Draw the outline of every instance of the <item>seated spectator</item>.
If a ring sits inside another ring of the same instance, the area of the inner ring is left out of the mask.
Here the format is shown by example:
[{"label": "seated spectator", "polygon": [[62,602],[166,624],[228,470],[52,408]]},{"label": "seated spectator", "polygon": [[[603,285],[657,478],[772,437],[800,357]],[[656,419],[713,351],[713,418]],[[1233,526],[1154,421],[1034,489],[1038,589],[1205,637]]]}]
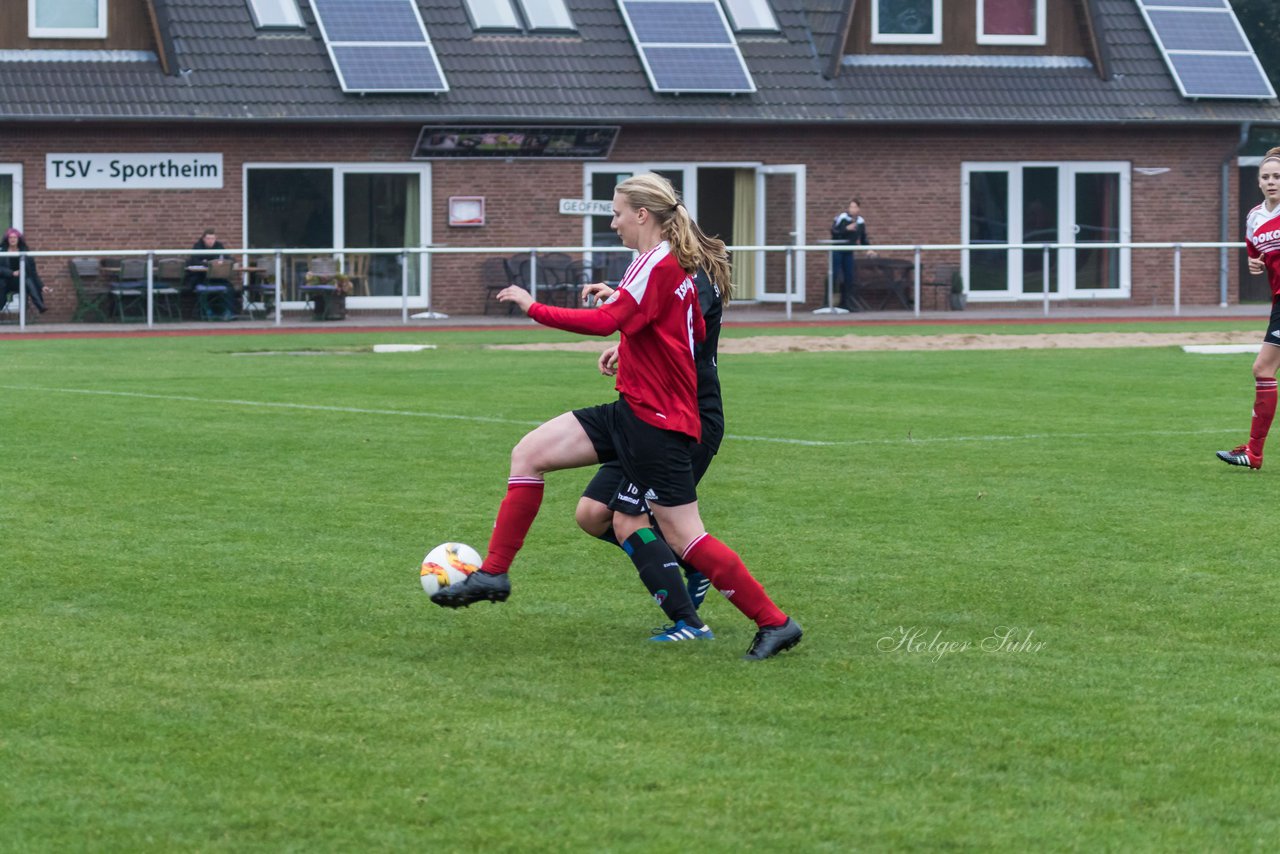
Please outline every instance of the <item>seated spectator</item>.
[{"label": "seated spectator", "polygon": [[[210,261],[227,258],[224,245],[218,241],[215,229],[205,229],[201,236],[193,245],[193,254],[188,257],[182,289],[190,291],[207,282],[207,269],[190,269],[194,267],[207,268]],[[233,285],[227,281],[225,294],[221,299],[221,319],[230,319],[234,317],[233,304],[235,293]],[[211,311],[204,319],[213,319]]]},{"label": "seated spectator", "polygon": [[[20,285],[20,265],[25,261],[27,297],[39,313],[43,314],[47,309],[43,298],[51,293],[50,289],[44,286],[38,275],[35,259],[29,256],[22,260],[17,255],[0,259],[0,305],[6,303],[10,295],[18,292]],[[12,227],[5,232],[3,252],[29,252],[30,250],[21,232]]]}]

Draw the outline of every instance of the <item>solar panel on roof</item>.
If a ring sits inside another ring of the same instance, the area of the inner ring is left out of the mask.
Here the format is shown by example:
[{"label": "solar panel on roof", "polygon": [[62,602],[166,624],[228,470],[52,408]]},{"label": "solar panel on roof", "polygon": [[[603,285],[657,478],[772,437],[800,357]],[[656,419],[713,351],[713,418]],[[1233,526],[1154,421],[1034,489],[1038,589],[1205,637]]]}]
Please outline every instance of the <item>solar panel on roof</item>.
[{"label": "solar panel on roof", "polygon": [[1175,54],[1171,58],[1178,75],[1188,90],[1194,90],[1201,97],[1246,97],[1264,99],[1276,97],[1267,80],[1263,75],[1254,73],[1254,63],[1251,57],[1239,56],[1216,56],[1197,54]]},{"label": "solar panel on roof", "polygon": [[1251,49],[1243,34],[1229,15],[1209,14],[1163,9],[1151,9],[1149,16],[1166,50],[1189,50],[1202,51],[1245,52]]},{"label": "solar panel on roof", "polygon": [[310,0],[342,89],[348,92],[441,92],[449,90],[415,0]]},{"label": "solar panel on roof", "polygon": [[646,43],[733,44],[733,37],[718,12],[718,3],[665,2],[632,2],[627,4],[636,36],[639,41]]},{"label": "solar panel on roof", "polygon": [[1194,98],[1274,99],[1276,95],[1230,6],[1223,0],[1138,0],[1138,6],[1182,94]]},{"label": "solar panel on roof", "polygon": [[740,56],[730,48],[698,47],[649,47],[648,52],[657,91],[712,91],[721,92],[754,91],[752,80],[743,67]]},{"label": "solar panel on roof", "polygon": [[618,0],[621,11],[653,90],[657,92],[690,93],[750,93],[757,90],[718,0]]},{"label": "solar panel on roof", "polygon": [[1146,5],[1150,8],[1159,7],[1193,8],[1216,9],[1229,8],[1228,0],[1153,0]]}]

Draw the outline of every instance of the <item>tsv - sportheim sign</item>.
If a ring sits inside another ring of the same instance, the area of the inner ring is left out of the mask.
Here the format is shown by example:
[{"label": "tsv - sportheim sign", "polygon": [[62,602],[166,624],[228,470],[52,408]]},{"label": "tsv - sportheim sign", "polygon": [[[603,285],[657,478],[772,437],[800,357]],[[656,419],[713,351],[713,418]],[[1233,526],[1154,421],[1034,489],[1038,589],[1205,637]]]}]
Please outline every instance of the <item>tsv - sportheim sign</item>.
[{"label": "tsv - sportheim sign", "polygon": [[46,158],[46,189],[221,189],[223,185],[223,159],[221,153],[152,153],[136,154],[102,153],[81,154],[47,153]]}]

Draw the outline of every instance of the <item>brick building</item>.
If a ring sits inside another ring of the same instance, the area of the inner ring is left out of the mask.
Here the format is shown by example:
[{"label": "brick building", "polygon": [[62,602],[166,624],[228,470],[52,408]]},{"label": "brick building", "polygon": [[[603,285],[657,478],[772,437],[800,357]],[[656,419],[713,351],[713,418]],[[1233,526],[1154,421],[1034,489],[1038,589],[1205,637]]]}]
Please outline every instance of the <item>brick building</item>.
[{"label": "brick building", "polygon": [[[873,243],[889,244],[1077,243],[1051,255],[1051,296],[1147,305],[1170,299],[1170,254],[1089,247],[1087,243],[1238,240],[1242,208],[1256,201],[1248,167],[1259,130],[1280,123],[1280,108],[1224,0],[952,0],[856,0],[92,0],[30,0],[0,6],[0,217],[20,227],[37,250],[186,248],[209,226],[232,248],[615,246],[607,218],[562,205],[561,200],[608,200],[620,175],[651,168],[673,177],[703,227],[735,245],[817,244],[852,194],[860,197]],[[970,301],[1006,303],[1043,298],[1042,254],[1002,249],[928,257],[960,264]],[[480,312],[485,300],[484,255],[438,257],[408,271],[410,304],[463,313]],[[1239,275],[1239,254],[1200,249],[1182,260],[1183,302],[1208,304],[1256,296]],[[402,272],[398,255],[374,256],[365,288],[349,300],[352,308],[398,308]],[[781,256],[756,260],[740,252],[735,275],[739,299],[782,300]],[[798,292],[811,308],[823,300],[826,256],[808,252],[799,265]],[[75,296],[61,287],[51,317],[70,316]],[[286,307],[295,303],[301,268],[285,271]],[[64,263],[44,266],[48,284],[65,284]]]}]

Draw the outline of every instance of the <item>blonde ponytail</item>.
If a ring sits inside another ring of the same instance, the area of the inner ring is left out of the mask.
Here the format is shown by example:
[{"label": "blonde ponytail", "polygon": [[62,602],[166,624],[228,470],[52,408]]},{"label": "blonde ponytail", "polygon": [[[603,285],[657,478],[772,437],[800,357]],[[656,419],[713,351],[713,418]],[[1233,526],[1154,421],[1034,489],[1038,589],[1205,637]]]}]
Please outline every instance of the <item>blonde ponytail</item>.
[{"label": "blonde ponytail", "polygon": [[630,177],[617,185],[616,190],[628,199],[633,208],[644,208],[658,220],[663,239],[667,241],[676,260],[685,271],[692,275],[700,268],[706,271],[712,282],[719,285],[724,304],[728,305],[731,295],[731,265],[724,241],[706,235],[692,218],[667,179],[653,172]]}]

